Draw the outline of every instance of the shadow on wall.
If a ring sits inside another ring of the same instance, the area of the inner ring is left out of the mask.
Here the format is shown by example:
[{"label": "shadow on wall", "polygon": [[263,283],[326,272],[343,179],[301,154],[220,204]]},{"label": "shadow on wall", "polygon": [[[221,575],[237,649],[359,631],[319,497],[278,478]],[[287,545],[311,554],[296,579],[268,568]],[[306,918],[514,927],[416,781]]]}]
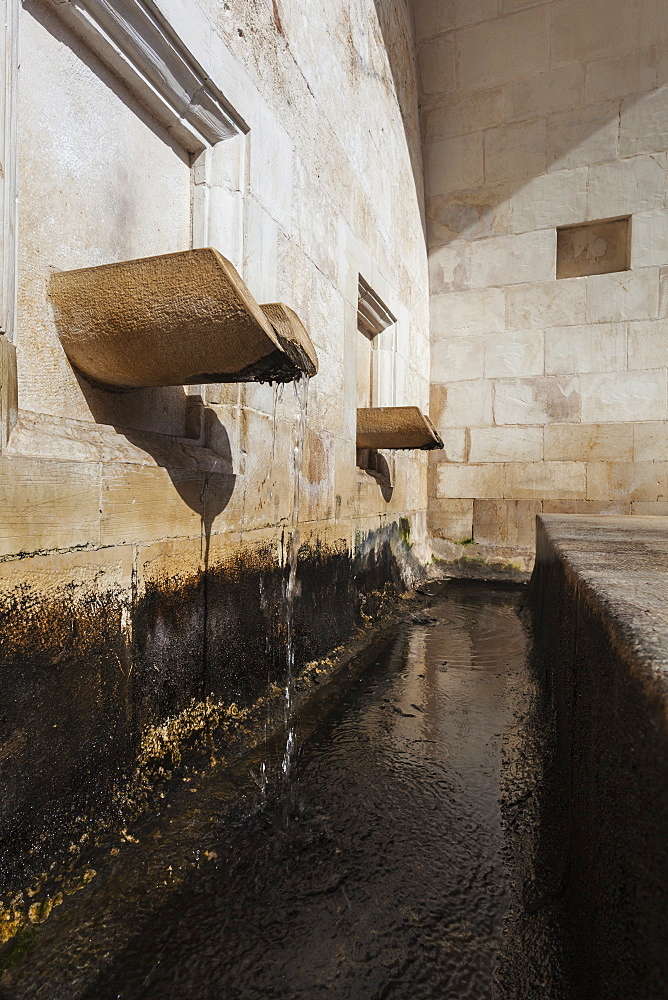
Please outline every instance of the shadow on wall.
[{"label": "shadow on wall", "polygon": [[426,235],[424,177],[422,147],[419,117],[419,104],[418,75],[415,54],[415,36],[411,7],[408,0],[374,0],[378,22],[388,58],[389,66],[394,83],[396,97],[401,113],[423,230]]},{"label": "shadow on wall", "polygon": [[[214,409],[205,405],[200,395],[188,395],[182,386],[174,386],[113,392],[100,389],[90,384],[84,377],[77,375],[77,379],[93,416],[97,423],[111,426],[131,444],[150,455],[159,467],[164,468],[181,500],[201,518],[204,547],[204,563],[207,570],[211,533],[214,521],[227,507],[232,497],[236,482],[230,438],[227,430]],[[183,435],[166,434],[153,429],[147,430],[126,426],[129,420],[141,424],[149,414],[163,411],[183,414]],[[188,442],[198,451],[196,455],[187,453]]]},{"label": "shadow on wall", "polygon": [[[420,91],[429,247],[433,249],[458,241],[505,235],[626,213],[626,208],[605,213],[583,208],[581,217],[559,218],[572,200],[571,192],[562,192],[562,205],[553,208],[554,222],[516,224],[507,204],[538,177],[555,175],[552,186],[558,187],[564,171],[582,170],[582,196],[587,188],[587,168],[641,154],[660,153],[666,144],[660,141],[660,97],[641,121],[630,122],[634,106],[662,88],[660,42],[667,29],[668,16],[654,0],[640,0],[632,5],[611,4],[606,16],[598,17],[590,4],[580,6],[557,1],[549,4],[563,31],[567,16],[572,20],[572,36],[561,57],[555,56],[519,80],[500,70],[493,42],[519,45],[506,26],[512,19],[519,33],[530,17],[544,26],[526,39],[526,49],[533,50],[550,41],[550,28],[528,11],[457,27],[447,4],[438,19],[426,0],[421,0],[415,12],[430,32],[419,43]],[[475,31],[490,48],[494,68],[466,87],[452,79],[454,62],[463,78],[462,60],[476,59],[476,66],[483,66],[482,52],[469,51]],[[545,189],[526,193],[535,208],[545,199]],[[636,29],[642,20],[647,41],[643,45]],[[616,200],[612,179],[609,183],[611,200]],[[634,70],[636,94],[628,75]],[[655,27],[655,37],[649,38],[649,24]],[[441,290],[464,290],[466,284]],[[509,68],[514,64],[508,51]]]}]

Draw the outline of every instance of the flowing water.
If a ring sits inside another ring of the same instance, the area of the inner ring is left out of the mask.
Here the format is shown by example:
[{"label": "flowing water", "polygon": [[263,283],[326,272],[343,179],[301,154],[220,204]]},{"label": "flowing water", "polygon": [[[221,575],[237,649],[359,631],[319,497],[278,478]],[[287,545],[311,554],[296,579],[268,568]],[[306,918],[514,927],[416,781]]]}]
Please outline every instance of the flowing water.
[{"label": "flowing water", "polygon": [[[405,622],[390,629],[362,664],[353,665],[327,684],[310,708],[294,710],[289,728],[299,736],[287,783],[277,769],[263,799],[252,782],[214,771],[173,797],[115,861],[44,925],[32,950],[0,982],[2,998],[162,1000],[382,1000],[485,1000],[494,996],[514,996],[515,961],[502,958],[509,948],[519,955],[523,945],[503,925],[513,891],[508,875],[508,837],[501,819],[500,797],[523,799],[521,777],[513,780],[513,744],[528,698],[527,638],[516,612],[522,591],[454,582],[436,589],[420,606],[410,605]],[[546,982],[523,996],[553,997]],[[277,765],[282,753],[279,739],[272,753]]]}]

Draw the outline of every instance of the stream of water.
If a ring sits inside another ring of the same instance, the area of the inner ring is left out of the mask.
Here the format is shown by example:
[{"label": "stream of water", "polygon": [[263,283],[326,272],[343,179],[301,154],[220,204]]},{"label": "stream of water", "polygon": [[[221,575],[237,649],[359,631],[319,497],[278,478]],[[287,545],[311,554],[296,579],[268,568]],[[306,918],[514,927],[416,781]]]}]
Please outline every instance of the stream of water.
[{"label": "stream of water", "polygon": [[492,997],[554,997],[546,980],[525,991],[517,990],[517,963],[524,947],[503,928],[512,893],[507,871],[508,849],[499,802],[502,793],[520,799],[508,779],[509,740],[524,712],[530,684],[527,669],[527,638],[516,612],[522,592],[470,584],[448,584],[389,633],[372,661],[325,686],[307,720],[297,710],[290,721],[301,737],[290,762],[288,783],[277,772],[262,801],[255,783],[242,794],[226,772],[210,774],[166,804],[113,870],[101,874],[44,925],[31,952],[0,981],[2,999],[87,1000],[371,1000],[487,1000]]}]

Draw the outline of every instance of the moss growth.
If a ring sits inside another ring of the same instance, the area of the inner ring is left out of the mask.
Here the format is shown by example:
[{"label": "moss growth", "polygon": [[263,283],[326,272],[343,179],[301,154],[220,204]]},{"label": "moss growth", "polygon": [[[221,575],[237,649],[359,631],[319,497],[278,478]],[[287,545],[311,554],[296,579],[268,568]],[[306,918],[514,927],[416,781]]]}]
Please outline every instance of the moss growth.
[{"label": "moss growth", "polygon": [[399,531],[401,542],[410,548],[410,533],[411,531],[409,518],[404,517],[399,518]]},{"label": "moss growth", "polygon": [[0,973],[7,971],[19,963],[24,956],[33,948],[36,942],[37,930],[35,926],[29,924],[23,926],[13,938],[10,944],[0,956]]}]

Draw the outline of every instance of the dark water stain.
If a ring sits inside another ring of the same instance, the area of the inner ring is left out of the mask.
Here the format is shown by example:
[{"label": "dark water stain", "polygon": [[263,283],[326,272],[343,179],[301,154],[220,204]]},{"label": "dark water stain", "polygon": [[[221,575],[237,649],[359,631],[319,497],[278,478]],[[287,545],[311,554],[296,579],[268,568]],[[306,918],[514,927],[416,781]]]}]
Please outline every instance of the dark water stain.
[{"label": "dark water stain", "polygon": [[521,591],[459,583],[444,587],[385,637],[384,647],[331,683],[296,719],[301,747],[287,788],[277,779],[263,803],[255,781],[263,758],[276,767],[283,749],[278,739],[257,751],[233,772],[215,770],[184,784],[136,834],[139,843],[128,845],[70,906],[63,906],[41,929],[31,952],[2,979],[2,997],[92,1000],[177,997],[204,1000],[293,1000],[391,998],[484,998],[506,994],[514,963],[499,961],[505,915],[515,890],[506,875],[508,859],[499,795],[511,802],[523,795],[522,769],[513,771],[509,740],[524,720],[530,682],[527,672],[527,638],[516,612]]},{"label": "dark water stain", "polygon": [[[29,581],[29,565],[24,586],[0,594],[0,885],[2,903],[35,879],[72,859],[70,848],[102,831],[123,828],[154,800],[162,771],[174,769],[174,760],[156,760],[151,770],[144,765],[138,785],[136,772],[144,734],[205,698],[221,705],[250,706],[272,682],[283,683],[286,658],[283,596],[286,571],[274,549],[250,551],[189,576],[152,580],[140,594],[113,589],[100,594],[75,583],[43,593]],[[347,638],[392,595],[405,589],[403,564],[411,557],[396,523],[361,540],[355,554],[343,548],[304,547],[300,555],[293,633],[296,663],[303,664],[321,656]]]}]

